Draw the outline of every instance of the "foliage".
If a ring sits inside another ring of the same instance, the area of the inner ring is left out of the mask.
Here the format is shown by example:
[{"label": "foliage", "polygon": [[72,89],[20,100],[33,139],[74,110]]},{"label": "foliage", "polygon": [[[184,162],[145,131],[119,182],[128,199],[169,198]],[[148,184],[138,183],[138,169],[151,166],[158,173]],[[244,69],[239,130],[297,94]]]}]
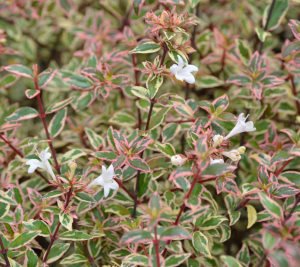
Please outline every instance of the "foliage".
[{"label": "foliage", "polygon": [[299,0],[254,1],[170,0],[122,0],[116,1],[56,0],[42,1],[30,0],[26,1],[5,1],[0,4],[0,172],[0,264],[6,266],[181,266],[299,266],[300,208],[300,104],[299,89],[300,43]]}]

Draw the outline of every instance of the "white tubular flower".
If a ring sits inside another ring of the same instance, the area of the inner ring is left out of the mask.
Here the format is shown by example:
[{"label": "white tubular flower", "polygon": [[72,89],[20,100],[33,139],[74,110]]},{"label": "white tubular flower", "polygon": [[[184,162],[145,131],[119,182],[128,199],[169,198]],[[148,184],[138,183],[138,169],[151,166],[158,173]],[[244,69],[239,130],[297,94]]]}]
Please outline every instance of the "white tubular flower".
[{"label": "white tubular flower", "polygon": [[243,132],[251,132],[256,130],[252,121],[250,121],[246,122],[247,119],[249,115],[248,114],[245,118],[244,113],[241,113],[238,117],[238,118],[237,122],[235,126],[229,133],[225,138],[226,139],[228,139],[233,136],[239,134]]},{"label": "white tubular flower", "polygon": [[222,141],[223,143],[224,137],[222,135],[216,134],[218,135],[214,135],[212,139],[213,141],[213,146],[216,147],[220,145],[221,145]]},{"label": "white tubular flower", "polygon": [[221,154],[229,158],[233,161],[238,161],[242,158],[241,157],[240,153],[238,149],[233,149],[233,150],[226,152],[224,152]]},{"label": "white tubular flower", "polygon": [[217,159],[214,159],[210,158],[210,165],[217,164],[223,164],[224,162],[225,161],[221,158]]},{"label": "white tubular flower", "polygon": [[181,166],[185,163],[187,159],[184,157],[180,155],[175,155],[171,157],[171,163],[176,166]]},{"label": "white tubular flower", "polygon": [[112,164],[107,168],[104,166],[102,166],[102,174],[89,184],[89,187],[93,186],[98,185],[102,186],[104,190],[104,197],[107,197],[109,194],[110,190],[117,190],[119,187],[118,183],[112,178],[115,176],[114,168]]},{"label": "white tubular flower", "polygon": [[170,68],[171,73],[175,75],[176,79],[181,81],[185,81],[190,84],[194,84],[195,82],[195,78],[192,73],[192,72],[196,72],[198,71],[198,67],[194,65],[186,64],[183,59],[179,56],[178,57],[178,66],[177,64],[173,64]]},{"label": "white tubular flower", "polygon": [[56,177],[51,166],[49,162],[50,157],[51,159],[51,154],[52,153],[48,152],[48,148],[37,154],[39,155],[40,160],[36,159],[30,159],[26,161],[26,165],[29,165],[28,173],[30,174],[34,172],[38,168],[40,168],[47,172],[55,181],[56,179]]}]

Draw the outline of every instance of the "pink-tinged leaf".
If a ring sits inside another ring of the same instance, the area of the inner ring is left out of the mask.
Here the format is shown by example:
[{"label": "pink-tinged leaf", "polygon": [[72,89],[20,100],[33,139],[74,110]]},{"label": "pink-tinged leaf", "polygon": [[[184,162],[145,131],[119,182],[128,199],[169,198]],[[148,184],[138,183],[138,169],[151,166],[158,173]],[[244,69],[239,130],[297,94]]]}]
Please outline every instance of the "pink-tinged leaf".
[{"label": "pink-tinged leaf", "polygon": [[214,100],[212,104],[213,104],[215,111],[218,111],[216,112],[220,113],[226,110],[229,104],[229,100],[227,95],[223,95]]},{"label": "pink-tinged leaf", "polygon": [[294,36],[297,40],[300,40],[300,22],[296,20],[290,20],[290,22],[288,24]]},{"label": "pink-tinged leaf", "polygon": [[153,238],[150,232],[143,230],[132,230],[134,231],[129,231],[124,234],[121,239],[121,243],[130,244],[137,243],[135,244],[142,243],[151,243]]},{"label": "pink-tinged leaf", "polygon": [[284,83],[284,80],[278,77],[271,75],[269,75],[259,81],[263,84],[263,85],[268,87],[271,88],[279,85]]},{"label": "pink-tinged leaf", "polygon": [[5,70],[14,74],[21,77],[32,78],[33,78],[33,73],[31,69],[25,66],[18,64],[14,64],[16,65],[11,65],[4,67],[4,71]]},{"label": "pink-tinged leaf", "polygon": [[180,103],[176,102],[178,103],[173,104],[175,105],[173,106],[176,111],[182,116],[188,118],[193,118],[194,116],[194,112],[190,106],[186,104]]},{"label": "pink-tinged leaf", "polygon": [[45,88],[51,81],[55,76],[57,74],[57,70],[53,71],[54,70],[48,70],[46,71],[45,71],[39,74],[38,81],[39,87],[41,88]]},{"label": "pink-tinged leaf", "polygon": [[191,239],[191,236],[187,230],[182,227],[176,226],[170,226],[172,227],[168,227],[162,231],[160,235],[160,239],[164,241],[175,240]]},{"label": "pink-tinged leaf", "polygon": [[227,81],[227,83],[231,83],[239,86],[244,86],[250,84],[252,81],[253,80],[249,77],[245,75],[241,74],[239,75],[234,75],[230,77]]},{"label": "pink-tinged leaf", "polygon": [[36,97],[40,92],[40,91],[33,89],[27,89],[25,92],[25,94],[28,99],[32,99]]},{"label": "pink-tinged leaf", "polygon": [[128,161],[129,165],[133,168],[137,170],[139,170],[143,172],[150,172],[151,170],[147,163],[146,162],[146,161],[138,157],[132,157],[134,158],[129,158]]},{"label": "pink-tinged leaf", "polygon": [[297,186],[300,187],[300,172],[294,171],[285,171],[287,172],[282,172],[280,175],[280,179],[285,180],[283,181],[289,184],[292,184]]},{"label": "pink-tinged leaf", "polygon": [[36,117],[40,115],[39,114],[34,108],[28,107],[22,107],[18,109],[6,118],[7,121],[21,121],[31,119]]},{"label": "pink-tinged leaf", "polygon": [[255,98],[259,100],[262,99],[262,95],[263,85],[259,82],[253,82],[251,85],[251,89],[253,94]]},{"label": "pink-tinged leaf", "polygon": [[273,196],[276,198],[285,198],[289,197],[294,196],[300,192],[300,190],[291,186],[283,185],[277,185],[275,189],[272,193],[272,197]]},{"label": "pink-tinged leaf", "polygon": [[274,218],[279,219],[283,218],[283,211],[281,206],[275,201],[266,195],[265,193],[261,192],[260,194],[259,192],[260,201],[263,206]]},{"label": "pink-tinged leaf", "polygon": [[253,73],[261,70],[264,64],[263,60],[258,51],[256,51],[252,56],[249,62],[249,68],[252,73],[253,71]]},{"label": "pink-tinged leaf", "polygon": [[266,167],[262,165],[259,167],[258,178],[259,182],[262,184],[267,185],[269,182],[269,174]]},{"label": "pink-tinged leaf", "polygon": [[93,157],[94,155],[95,157],[103,160],[112,161],[116,159],[117,158],[117,154],[112,151],[101,151],[93,153]]},{"label": "pink-tinged leaf", "polygon": [[289,154],[289,152],[282,150],[273,155],[272,159],[271,160],[271,165],[275,166],[282,162],[284,162],[290,160],[294,158],[293,156]]}]

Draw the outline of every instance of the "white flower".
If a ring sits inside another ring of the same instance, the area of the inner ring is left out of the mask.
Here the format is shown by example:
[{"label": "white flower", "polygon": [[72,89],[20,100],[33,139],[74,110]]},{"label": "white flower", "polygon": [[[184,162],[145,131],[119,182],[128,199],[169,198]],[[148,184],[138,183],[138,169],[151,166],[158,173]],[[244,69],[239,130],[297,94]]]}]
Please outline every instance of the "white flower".
[{"label": "white flower", "polygon": [[195,79],[192,73],[192,72],[196,72],[198,71],[198,67],[193,65],[188,64],[187,65],[179,55],[178,58],[178,66],[177,64],[173,64],[170,68],[170,71],[175,75],[176,79],[181,81],[185,81],[190,84],[194,84],[195,83]]},{"label": "white flower", "polygon": [[237,122],[235,126],[229,133],[225,138],[226,139],[228,139],[233,136],[243,132],[248,132],[255,131],[256,129],[254,126],[253,122],[251,121],[246,122],[247,119],[249,115],[248,114],[245,118],[244,113],[241,113],[238,117],[238,118]]},{"label": "white flower", "polygon": [[217,164],[223,164],[224,162],[225,161],[221,158],[217,159],[214,159],[210,158],[210,165]]},{"label": "white flower", "polygon": [[51,154],[52,153],[48,152],[48,148],[37,154],[39,155],[40,160],[36,159],[30,159],[26,161],[26,165],[29,165],[28,173],[33,173],[38,168],[40,168],[49,173],[53,179],[56,180],[56,177],[50,164],[48,160],[51,158]]},{"label": "white flower", "polygon": [[186,158],[181,156],[182,155],[175,155],[171,157],[171,163],[176,166],[181,166],[185,163],[187,159]]},{"label": "white flower", "polygon": [[222,135],[216,134],[218,135],[214,135],[213,138],[213,146],[216,147],[218,146],[223,142],[224,138]]},{"label": "white flower", "polygon": [[240,153],[238,149],[233,149],[233,150],[226,152],[224,152],[221,154],[229,158],[233,161],[238,161],[242,158],[241,157]]},{"label": "white flower", "polygon": [[110,190],[117,190],[119,187],[118,183],[112,178],[115,176],[114,168],[112,164],[107,168],[103,165],[102,168],[102,174],[95,179],[95,180],[90,183],[89,187],[96,185],[99,185],[103,187],[104,189],[104,195],[106,198],[109,194]]}]

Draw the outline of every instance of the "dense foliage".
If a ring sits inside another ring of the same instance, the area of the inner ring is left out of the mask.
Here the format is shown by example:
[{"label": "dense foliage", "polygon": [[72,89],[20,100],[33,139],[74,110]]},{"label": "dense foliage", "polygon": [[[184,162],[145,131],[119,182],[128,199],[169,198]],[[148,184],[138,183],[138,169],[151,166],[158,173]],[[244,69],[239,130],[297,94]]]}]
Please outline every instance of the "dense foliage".
[{"label": "dense foliage", "polygon": [[0,2],[0,262],[4,266],[166,266],[212,267],[217,266],[239,267],[246,266],[300,266],[300,133],[299,129],[300,119],[300,42],[299,1],[293,0],[132,0],[103,1],[75,0],[14,0]]}]

